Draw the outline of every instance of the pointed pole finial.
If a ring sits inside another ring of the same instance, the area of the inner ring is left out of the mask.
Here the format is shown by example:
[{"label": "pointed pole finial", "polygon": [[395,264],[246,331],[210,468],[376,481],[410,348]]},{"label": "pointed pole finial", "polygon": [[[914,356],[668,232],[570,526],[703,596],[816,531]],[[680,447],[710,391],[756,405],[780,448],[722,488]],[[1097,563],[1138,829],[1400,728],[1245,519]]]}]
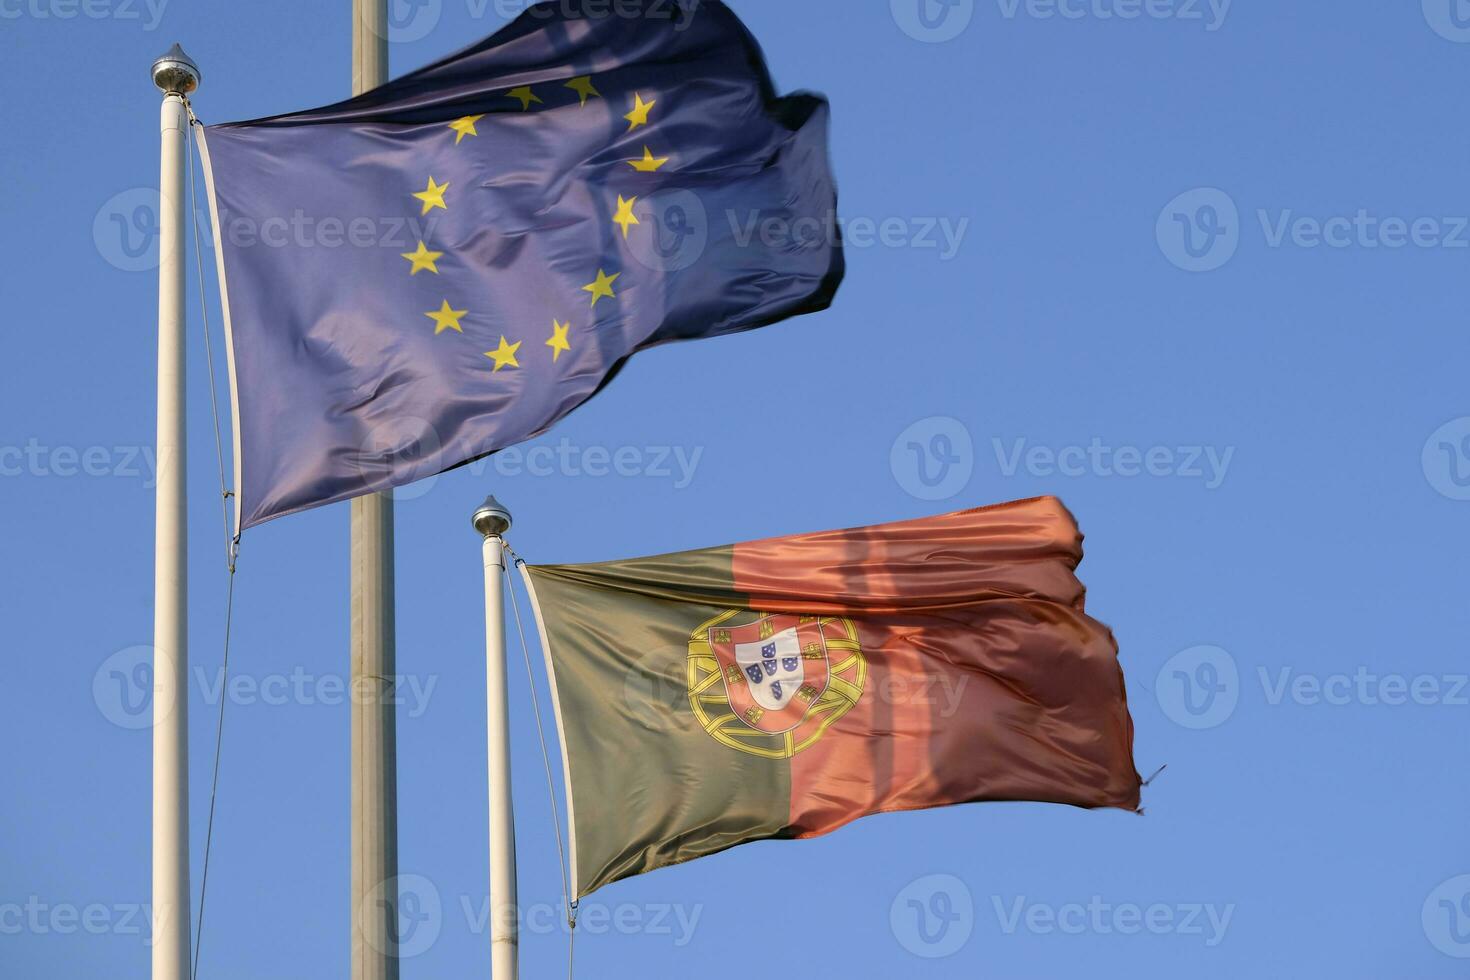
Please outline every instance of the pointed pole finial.
[{"label": "pointed pole finial", "polygon": [[151,72],[155,85],[166,94],[187,95],[197,89],[202,79],[202,74],[196,65],[176,42],[166,53],[154,61]]},{"label": "pointed pole finial", "polygon": [[511,527],[511,514],[493,495],[489,495],[473,514],[472,522],[477,532],[486,537],[501,535]]}]

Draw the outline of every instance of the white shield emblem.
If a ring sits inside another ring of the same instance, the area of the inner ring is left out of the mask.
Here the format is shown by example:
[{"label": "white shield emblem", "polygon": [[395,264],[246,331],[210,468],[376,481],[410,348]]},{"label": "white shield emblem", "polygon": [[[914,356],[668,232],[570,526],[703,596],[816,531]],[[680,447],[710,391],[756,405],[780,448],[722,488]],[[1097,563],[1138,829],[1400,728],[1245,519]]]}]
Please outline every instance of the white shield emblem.
[{"label": "white shield emblem", "polygon": [[797,628],[791,627],[762,640],[735,644],[735,659],[746,677],[753,700],[766,711],[779,711],[785,708],[795,696],[806,677]]}]

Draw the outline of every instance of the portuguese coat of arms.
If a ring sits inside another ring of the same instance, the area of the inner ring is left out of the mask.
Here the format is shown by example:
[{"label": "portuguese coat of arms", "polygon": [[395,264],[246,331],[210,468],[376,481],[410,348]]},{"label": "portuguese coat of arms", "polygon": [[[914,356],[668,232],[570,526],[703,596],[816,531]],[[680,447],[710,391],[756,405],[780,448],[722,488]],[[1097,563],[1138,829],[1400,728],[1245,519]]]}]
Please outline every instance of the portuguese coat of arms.
[{"label": "portuguese coat of arms", "polygon": [[690,640],[689,680],[691,706],[705,730],[722,743],[746,752],[778,758],[788,757],[810,745],[860,698],[867,670],[852,622],[841,618],[791,614],[762,614],[737,610],[722,614],[694,631]]}]

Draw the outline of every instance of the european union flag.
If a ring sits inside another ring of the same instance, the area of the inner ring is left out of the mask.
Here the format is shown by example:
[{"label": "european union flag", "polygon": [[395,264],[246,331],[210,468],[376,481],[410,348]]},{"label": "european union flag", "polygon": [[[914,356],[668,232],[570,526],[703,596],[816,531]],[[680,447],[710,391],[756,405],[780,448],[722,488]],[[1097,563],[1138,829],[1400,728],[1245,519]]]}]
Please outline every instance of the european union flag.
[{"label": "european union flag", "polygon": [[710,0],[559,0],[530,8],[505,29],[469,49],[351,100],[321,109],[206,128],[204,143],[231,357],[239,527],[427,477],[539,434],[597,392],[632,353],[652,345],[749,329],[828,306],[844,272],[826,144],[827,104],[814,94],[777,98],[756,42],[725,5]]}]

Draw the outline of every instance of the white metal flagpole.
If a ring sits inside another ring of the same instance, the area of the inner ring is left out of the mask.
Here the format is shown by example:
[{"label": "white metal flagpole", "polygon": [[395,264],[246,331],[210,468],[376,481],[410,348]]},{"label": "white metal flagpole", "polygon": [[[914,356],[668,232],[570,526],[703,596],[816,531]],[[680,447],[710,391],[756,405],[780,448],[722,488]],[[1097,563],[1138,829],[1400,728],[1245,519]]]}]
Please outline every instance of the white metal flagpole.
[{"label": "white metal flagpole", "polygon": [[164,94],[160,119],[161,134],[156,479],[155,574],[153,663],[152,830],[152,911],[155,920],[151,972],[153,980],[189,980],[190,897],[187,756],[187,581],[184,255],[184,157],[188,128],[184,97],[197,88],[202,75],[177,44],[152,65],[152,79]]},{"label": "white metal flagpole", "polygon": [[517,888],[509,745],[508,707],[503,616],[503,593],[505,546],[501,536],[511,527],[511,514],[491,495],[473,512],[473,526],[482,536],[485,594],[486,638],[486,675],[490,876],[490,911],[492,980],[518,980]]}]

